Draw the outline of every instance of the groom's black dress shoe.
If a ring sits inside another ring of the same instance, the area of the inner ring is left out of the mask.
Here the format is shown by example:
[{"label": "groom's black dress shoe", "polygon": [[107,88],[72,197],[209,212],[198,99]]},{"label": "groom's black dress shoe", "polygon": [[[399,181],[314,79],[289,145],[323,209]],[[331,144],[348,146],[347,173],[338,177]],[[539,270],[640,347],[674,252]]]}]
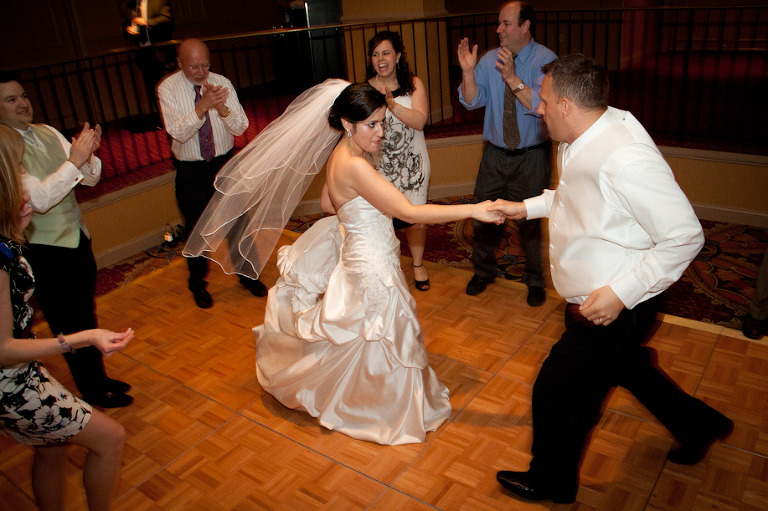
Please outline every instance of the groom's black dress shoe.
[{"label": "groom's black dress shoe", "polygon": [[206,289],[202,288],[189,288],[191,290],[196,304],[199,308],[206,309],[213,307],[213,300],[211,296]]},{"label": "groom's black dress shoe", "polygon": [[731,434],[734,428],[734,424],[732,420],[712,408],[713,413],[710,424],[709,431],[705,433],[696,441],[690,441],[670,451],[667,457],[672,463],[687,465],[692,465],[698,463],[703,460],[712,444],[717,440],[723,440]]},{"label": "groom's black dress shoe", "polygon": [[268,290],[264,284],[260,280],[256,279],[252,279],[239,275],[239,279],[241,284],[246,288],[255,296],[259,297],[263,297],[268,294]]},{"label": "groom's black dress shoe", "polygon": [[114,393],[127,393],[131,389],[131,385],[122,381],[106,377],[105,387],[107,391]]},{"label": "groom's black dress shoe", "polygon": [[104,408],[116,408],[128,406],[133,402],[133,397],[127,394],[123,393],[108,391],[102,393],[97,395],[84,395],[83,398],[88,403]]},{"label": "groom's black dress shoe", "polygon": [[570,491],[556,491],[538,487],[532,483],[528,472],[499,471],[497,474],[497,479],[501,485],[518,496],[528,500],[551,500],[555,503],[572,503],[575,501],[577,488]]}]

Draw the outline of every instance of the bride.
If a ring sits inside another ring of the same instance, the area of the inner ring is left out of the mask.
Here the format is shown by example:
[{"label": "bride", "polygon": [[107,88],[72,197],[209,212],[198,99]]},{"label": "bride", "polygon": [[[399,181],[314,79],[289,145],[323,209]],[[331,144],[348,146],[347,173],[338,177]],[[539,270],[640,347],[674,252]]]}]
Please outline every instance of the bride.
[{"label": "bride", "polygon": [[[399,243],[392,228],[392,215],[411,223],[438,223],[468,218],[497,223],[504,221],[497,213],[485,210],[491,202],[450,206],[432,205],[413,206],[402,193],[375,171],[366,156],[377,151],[381,142],[386,108],[385,96],[367,83],[353,84],[330,79],[303,94],[223,170],[217,179],[218,193],[193,231],[184,253],[214,258],[225,270],[258,274],[272,251],[277,225],[281,230],[312,177],[323,164],[328,151],[327,178],[321,203],[333,215],[319,220],[291,246],[282,247],[277,254],[280,277],[268,296],[264,324],[255,328],[257,375],[261,386],[287,407],[302,410],[317,418],[322,426],[359,439],[390,445],[420,442],[450,416],[449,393],[429,365],[414,302],[400,267]],[[262,154],[277,144],[284,152],[275,166]],[[313,121],[309,112],[321,118],[323,126]],[[311,161],[294,162],[305,158],[309,152]]]}]

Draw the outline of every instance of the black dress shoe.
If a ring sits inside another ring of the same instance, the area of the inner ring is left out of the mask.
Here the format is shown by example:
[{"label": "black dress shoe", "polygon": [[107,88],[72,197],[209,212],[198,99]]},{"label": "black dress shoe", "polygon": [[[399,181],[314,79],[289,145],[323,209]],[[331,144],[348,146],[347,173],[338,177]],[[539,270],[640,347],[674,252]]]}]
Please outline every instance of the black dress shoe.
[{"label": "black dress shoe", "polygon": [[523,498],[529,500],[551,500],[555,503],[573,503],[576,498],[576,490],[566,491],[555,491],[537,487],[531,483],[529,472],[498,471],[497,475],[497,479],[501,485],[510,491]]},{"label": "black dress shoe", "polygon": [[127,383],[114,379],[107,377],[105,384],[105,388],[109,391],[115,393],[126,393],[131,389],[131,385]]},{"label": "black dress shoe", "polygon": [[688,442],[670,451],[667,457],[670,462],[678,464],[691,465],[698,463],[703,460],[712,444],[717,440],[723,440],[731,434],[734,428],[734,424],[732,420],[713,409],[714,413],[710,423],[709,434],[705,433],[699,440]]},{"label": "black dress shoe", "polygon": [[92,405],[98,406],[102,408],[113,408],[124,407],[131,404],[133,401],[133,397],[124,393],[118,393],[109,391],[97,396],[87,395],[82,398]]},{"label": "black dress shoe", "polygon": [[202,288],[197,288],[195,289],[191,289],[196,305],[200,308],[205,309],[210,309],[213,305],[213,300],[211,296],[206,289]]},{"label": "black dress shoe", "polygon": [[527,303],[530,306],[535,307],[540,306],[545,303],[546,299],[546,294],[544,288],[539,286],[532,286],[528,288]]},{"label": "black dress shoe", "polygon": [[494,279],[494,277],[475,274],[472,278],[467,285],[466,290],[466,294],[473,296],[478,295],[483,292],[486,288]]},{"label": "black dress shoe", "polygon": [[248,289],[253,295],[259,297],[263,297],[268,294],[268,290],[264,284],[257,279],[252,279],[245,277],[240,276],[239,279],[242,285]]},{"label": "black dress shoe", "polygon": [[757,340],[761,339],[768,331],[768,320],[757,320],[749,314],[743,321],[742,332],[746,338]]}]

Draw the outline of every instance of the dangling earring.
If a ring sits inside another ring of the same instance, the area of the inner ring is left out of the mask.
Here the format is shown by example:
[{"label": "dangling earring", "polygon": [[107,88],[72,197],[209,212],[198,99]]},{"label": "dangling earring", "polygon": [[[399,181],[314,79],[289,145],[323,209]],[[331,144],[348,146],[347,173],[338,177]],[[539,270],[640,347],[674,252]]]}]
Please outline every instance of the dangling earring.
[{"label": "dangling earring", "polygon": [[352,136],[352,134],[350,130],[348,129],[347,128],[346,133],[348,138],[351,138]]}]

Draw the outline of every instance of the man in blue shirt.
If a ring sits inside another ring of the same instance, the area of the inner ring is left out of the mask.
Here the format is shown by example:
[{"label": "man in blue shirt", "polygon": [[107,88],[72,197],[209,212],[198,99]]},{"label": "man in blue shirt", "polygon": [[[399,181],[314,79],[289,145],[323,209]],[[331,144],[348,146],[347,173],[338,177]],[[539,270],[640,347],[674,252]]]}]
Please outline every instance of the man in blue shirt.
[{"label": "man in blue shirt", "polygon": [[[485,107],[483,138],[488,142],[481,161],[474,192],[475,203],[500,198],[517,201],[540,194],[549,184],[551,172],[550,159],[551,146],[545,125],[536,113],[543,76],[541,67],[557,58],[555,53],[534,41],[535,15],[533,8],[525,2],[513,1],[502,5],[499,14],[497,32],[501,46],[486,53],[478,62],[476,45],[471,48],[466,37],[459,43],[458,56],[463,75],[459,93],[460,102],[470,110]],[[479,295],[496,276],[498,269],[495,253],[503,232],[503,227],[475,221],[474,226],[474,239],[472,261],[475,267],[475,274],[465,289],[468,295]],[[532,306],[540,306],[546,300],[541,258],[541,233],[539,220],[522,220],[517,222],[526,259],[523,281],[529,288],[527,303]],[[505,109],[509,112],[508,122],[504,121]]]}]

